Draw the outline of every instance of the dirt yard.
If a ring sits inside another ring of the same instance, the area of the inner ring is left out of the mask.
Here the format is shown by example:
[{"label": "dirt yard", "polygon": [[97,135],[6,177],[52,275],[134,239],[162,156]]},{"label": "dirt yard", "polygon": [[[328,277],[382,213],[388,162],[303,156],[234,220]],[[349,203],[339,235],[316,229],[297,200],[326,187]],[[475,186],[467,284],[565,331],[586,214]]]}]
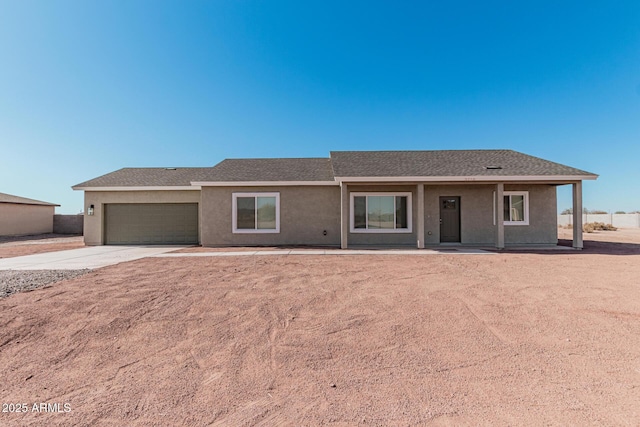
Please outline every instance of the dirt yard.
[{"label": "dirt yard", "polygon": [[32,236],[9,237],[0,238],[0,258],[7,258],[49,252],[80,248],[84,247],[83,236],[73,236],[50,234],[46,235]]},{"label": "dirt yard", "polygon": [[[446,255],[412,256],[391,255],[152,258],[109,267],[35,291],[17,294],[0,300],[0,399],[3,409],[25,404],[28,413],[0,413],[0,426],[92,425],[217,425],[232,426],[265,425],[398,426],[421,425],[640,425],[640,241],[609,231],[606,243],[586,234],[585,250],[481,255]],[[50,412],[34,412],[34,404]]]}]

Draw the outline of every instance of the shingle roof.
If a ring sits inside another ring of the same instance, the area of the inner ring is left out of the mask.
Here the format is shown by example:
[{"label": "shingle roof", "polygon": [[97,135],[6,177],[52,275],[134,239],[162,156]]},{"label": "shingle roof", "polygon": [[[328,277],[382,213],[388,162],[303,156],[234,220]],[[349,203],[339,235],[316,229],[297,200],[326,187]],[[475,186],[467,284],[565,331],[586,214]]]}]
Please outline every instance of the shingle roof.
[{"label": "shingle roof", "polygon": [[8,194],[4,193],[0,193],[0,203],[22,204],[29,205],[55,206],[60,206],[60,205],[42,201],[21,197]]},{"label": "shingle roof", "polygon": [[272,159],[226,159],[207,171],[204,179],[195,181],[224,182],[258,182],[281,181],[334,181],[330,159],[326,158],[276,158]]},{"label": "shingle roof", "polygon": [[86,187],[133,187],[156,186],[190,186],[192,181],[201,179],[204,173],[211,170],[211,166],[207,168],[124,168],[78,184],[72,187],[75,189]]},{"label": "shingle roof", "polygon": [[192,182],[323,182],[334,181],[334,177],[404,177],[527,176],[598,176],[588,172],[511,150],[439,150],[435,151],[333,151],[330,158],[225,159],[213,167],[195,168],[125,168],[76,185],[74,189],[102,187],[190,187]]},{"label": "shingle roof", "polygon": [[[437,151],[331,151],[331,159],[334,173],[336,177],[381,177],[458,176],[508,176],[595,175],[588,172],[518,152],[511,150],[441,150]],[[498,167],[501,169],[487,169],[487,167]]]}]

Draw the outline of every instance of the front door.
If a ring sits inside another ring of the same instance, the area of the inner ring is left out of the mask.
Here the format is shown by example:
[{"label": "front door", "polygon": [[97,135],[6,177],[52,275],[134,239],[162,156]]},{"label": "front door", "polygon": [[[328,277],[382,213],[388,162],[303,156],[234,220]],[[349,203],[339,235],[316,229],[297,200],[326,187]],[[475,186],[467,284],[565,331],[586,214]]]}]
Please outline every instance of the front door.
[{"label": "front door", "polygon": [[460,197],[440,197],[440,242],[460,242]]}]

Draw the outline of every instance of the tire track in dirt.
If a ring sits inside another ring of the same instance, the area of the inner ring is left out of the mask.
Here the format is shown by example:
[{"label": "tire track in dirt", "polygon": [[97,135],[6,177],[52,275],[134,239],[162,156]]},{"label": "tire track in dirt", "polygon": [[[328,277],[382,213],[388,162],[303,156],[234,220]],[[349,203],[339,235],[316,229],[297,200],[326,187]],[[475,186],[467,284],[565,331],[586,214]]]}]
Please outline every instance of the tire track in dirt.
[{"label": "tire track in dirt", "polygon": [[507,338],[496,328],[492,326],[486,321],[479,316],[470,306],[468,302],[464,299],[460,297],[455,298],[460,301],[469,313],[488,331],[497,339],[503,344],[509,346],[513,343]]}]

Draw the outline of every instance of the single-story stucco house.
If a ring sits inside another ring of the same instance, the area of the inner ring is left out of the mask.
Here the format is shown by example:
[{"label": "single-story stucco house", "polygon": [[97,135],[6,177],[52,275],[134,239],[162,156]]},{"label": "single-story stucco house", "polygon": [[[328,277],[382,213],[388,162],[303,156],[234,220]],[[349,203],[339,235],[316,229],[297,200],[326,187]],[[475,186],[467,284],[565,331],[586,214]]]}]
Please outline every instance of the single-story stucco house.
[{"label": "single-story stucco house", "polygon": [[[84,237],[87,245],[120,244],[200,244],[204,246],[305,245],[352,247],[363,245],[419,247],[449,244],[503,247],[511,245],[557,245],[557,185],[573,185],[573,212],[582,212],[582,181],[596,179],[598,175],[511,150],[443,150],[438,151],[335,151],[325,158],[228,159],[212,167],[194,168],[125,168],[76,185],[72,189],[85,191]],[[581,215],[574,217],[574,247],[582,248]]]},{"label": "single-story stucco house", "polygon": [[60,205],[3,193],[0,193],[0,236],[7,236],[30,235],[49,233],[53,233],[53,227],[55,208]]}]

